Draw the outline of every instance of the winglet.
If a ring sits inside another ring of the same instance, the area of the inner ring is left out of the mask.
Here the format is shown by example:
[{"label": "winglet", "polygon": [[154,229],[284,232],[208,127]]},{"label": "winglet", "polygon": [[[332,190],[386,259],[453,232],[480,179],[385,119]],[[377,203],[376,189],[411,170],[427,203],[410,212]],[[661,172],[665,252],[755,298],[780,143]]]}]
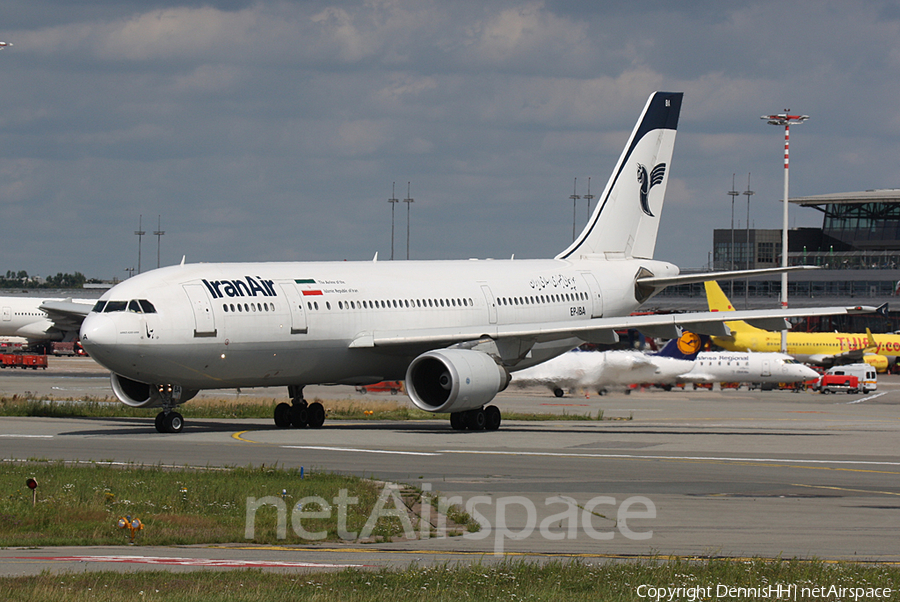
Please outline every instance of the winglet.
[{"label": "winglet", "polygon": [[885,302],[875,310],[876,311],[874,312],[883,317],[888,317],[888,304],[889,303]]}]

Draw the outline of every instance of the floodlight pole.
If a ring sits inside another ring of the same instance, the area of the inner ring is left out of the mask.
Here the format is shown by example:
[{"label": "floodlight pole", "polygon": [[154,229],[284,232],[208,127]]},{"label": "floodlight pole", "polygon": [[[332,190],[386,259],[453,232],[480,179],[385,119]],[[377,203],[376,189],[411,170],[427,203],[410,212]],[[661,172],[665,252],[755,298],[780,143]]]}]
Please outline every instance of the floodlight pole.
[{"label": "floodlight pole", "polygon": [[582,197],[587,200],[587,218],[590,222],[591,214],[591,203],[592,199],[596,197],[590,193],[590,189],[591,177],[588,178],[587,194]]},{"label": "floodlight pole", "polygon": [[392,185],[392,197],[388,201],[391,205],[392,212],[391,227],[391,260],[394,260],[394,211],[396,204],[400,201],[395,196],[395,181]]},{"label": "floodlight pole", "polygon": [[133,233],[138,236],[139,242],[139,247],[138,266],[137,271],[139,275],[141,272],[141,248],[142,236],[146,234],[146,232],[142,230],[142,215],[139,216],[139,229]]},{"label": "floodlight pole", "polygon": [[[735,270],[735,264],[734,215],[734,208],[735,198],[741,194],[735,189],[735,174],[733,174],[733,180],[732,189],[727,193],[731,198],[731,240],[729,256],[729,270]],[[730,293],[729,298],[734,299],[734,280],[731,278],[730,285]]]},{"label": "floodlight pole", "polygon": [[[785,113],[765,116],[761,116],[768,124],[784,126],[785,130],[784,157],[784,193],[782,245],[782,267],[786,268],[788,264],[788,225],[789,173],[789,151],[790,125],[800,124],[809,119],[809,115],[791,115],[787,110]],[[787,272],[783,272],[781,276],[782,296],[781,304],[784,309],[788,308]],[[786,354],[786,347],[787,331],[783,329],[781,339],[781,352]]]},{"label": "floodlight pole", "polygon": [[157,268],[160,268],[161,264],[160,263],[161,236],[166,232],[161,230],[161,215],[158,215],[158,230],[152,233],[157,237],[158,241],[157,248],[158,246]]},{"label": "floodlight pole", "polygon": [[406,253],[406,259],[409,260],[410,232],[410,207],[414,200],[415,199],[411,198],[410,189],[411,184],[412,183],[408,182],[408,189],[407,198],[402,200],[407,204],[407,230]]},{"label": "floodlight pole", "polygon": [[573,200],[573,233],[572,240],[574,241],[576,237],[576,202],[582,197],[576,194],[577,184],[577,176],[574,180],[573,189],[573,194],[569,198]]}]

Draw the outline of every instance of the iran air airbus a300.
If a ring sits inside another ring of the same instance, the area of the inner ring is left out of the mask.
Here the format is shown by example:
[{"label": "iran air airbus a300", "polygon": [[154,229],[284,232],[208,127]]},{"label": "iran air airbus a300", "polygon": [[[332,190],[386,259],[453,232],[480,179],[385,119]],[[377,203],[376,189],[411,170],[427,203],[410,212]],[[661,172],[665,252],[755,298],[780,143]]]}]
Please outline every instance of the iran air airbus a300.
[{"label": "iran air airbus a300", "polygon": [[[320,403],[307,404],[302,393],[307,384],[362,385],[405,378],[407,392],[416,406],[432,413],[450,413],[453,429],[497,430],[502,417],[496,406],[486,405],[510,382],[510,372],[553,358],[586,341],[615,342],[615,329],[636,328],[655,336],[678,336],[682,326],[696,333],[721,334],[721,313],[627,316],[651,296],[668,285],[748,275],[742,272],[679,276],[676,265],[652,260],[683,94],[658,92],[650,96],[587,226],[570,246],[550,260],[522,260],[193,264],[168,267],[138,275],[108,290],[82,323],[81,342],[91,356],[111,371],[112,388],[119,400],[134,407],[161,407],[155,426],[161,432],[179,432],[184,418],[173,409],[205,389],[271,386],[286,386],[292,402],[279,404],[273,416],[277,427],[321,427],[326,413]],[[816,314],[816,309],[732,312],[728,317],[784,329],[786,317]],[[852,308],[823,308],[822,313],[849,313]]]}]

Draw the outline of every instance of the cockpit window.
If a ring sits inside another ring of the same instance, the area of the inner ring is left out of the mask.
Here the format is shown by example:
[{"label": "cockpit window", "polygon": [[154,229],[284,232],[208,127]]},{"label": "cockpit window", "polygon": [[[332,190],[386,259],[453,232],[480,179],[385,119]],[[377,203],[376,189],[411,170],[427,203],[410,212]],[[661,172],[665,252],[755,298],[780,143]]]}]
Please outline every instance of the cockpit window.
[{"label": "cockpit window", "polygon": [[139,302],[140,306],[144,313],[156,313],[156,309],[151,302],[145,299],[142,299],[137,301]]},{"label": "cockpit window", "polygon": [[92,309],[92,311],[98,313],[102,313],[105,306],[107,302],[104,300],[99,300]]},{"label": "cockpit window", "polygon": [[131,300],[128,305],[128,311],[135,313],[142,313],[140,306],[136,300]]},{"label": "cockpit window", "polygon": [[108,301],[104,309],[104,313],[108,313],[125,311],[127,309],[128,301]]}]

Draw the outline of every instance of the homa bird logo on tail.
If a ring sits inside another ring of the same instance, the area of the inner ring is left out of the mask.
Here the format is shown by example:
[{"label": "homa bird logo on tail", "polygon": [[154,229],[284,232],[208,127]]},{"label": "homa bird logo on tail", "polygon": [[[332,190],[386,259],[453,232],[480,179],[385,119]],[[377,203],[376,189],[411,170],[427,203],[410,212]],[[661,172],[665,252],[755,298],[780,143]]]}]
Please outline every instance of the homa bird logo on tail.
[{"label": "homa bird logo on tail", "polygon": [[655,217],[650,209],[648,197],[650,189],[663,181],[665,175],[666,167],[666,163],[661,163],[652,168],[648,178],[647,168],[643,164],[638,164],[637,171],[637,178],[640,185],[640,202],[642,211],[647,215],[651,217]]}]

